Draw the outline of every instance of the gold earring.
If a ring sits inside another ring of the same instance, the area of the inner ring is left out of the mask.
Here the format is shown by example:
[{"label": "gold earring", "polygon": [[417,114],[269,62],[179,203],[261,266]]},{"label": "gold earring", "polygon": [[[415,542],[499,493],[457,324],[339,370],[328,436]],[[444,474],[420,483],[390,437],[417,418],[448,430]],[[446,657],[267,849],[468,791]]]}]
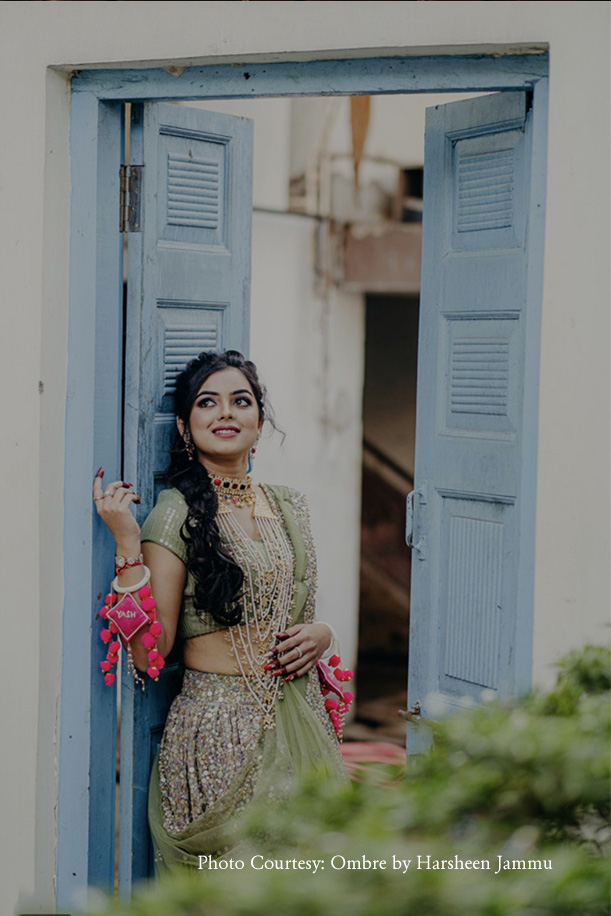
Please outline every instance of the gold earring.
[{"label": "gold earring", "polygon": [[183,435],[183,439],[189,462],[190,461],[194,461],[195,455],[195,448],[191,436],[189,429],[185,428]]},{"label": "gold earring", "polygon": [[251,458],[254,458],[255,453],[261,437],[261,431],[259,431],[256,440],[254,444],[251,448],[250,450],[250,454]]}]

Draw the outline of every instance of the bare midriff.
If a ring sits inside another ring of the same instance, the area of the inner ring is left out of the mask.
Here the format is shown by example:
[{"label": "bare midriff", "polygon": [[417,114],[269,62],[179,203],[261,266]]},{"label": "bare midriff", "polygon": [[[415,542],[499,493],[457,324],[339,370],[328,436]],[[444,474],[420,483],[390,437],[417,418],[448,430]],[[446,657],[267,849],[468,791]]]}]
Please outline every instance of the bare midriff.
[{"label": "bare midriff", "polygon": [[[183,654],[185,667],[205,672],[224,674],[237,674],[242,670],[246,672],[250,671],[250,663],[239,647],[239,640],[234,653],[228,630],[226,629],[185,640]],[[260,657],[272,646],[268,643],[262,645],[251,636],[252,652]],[[242,661],[242,666],[238,665],[238,660]]]}]

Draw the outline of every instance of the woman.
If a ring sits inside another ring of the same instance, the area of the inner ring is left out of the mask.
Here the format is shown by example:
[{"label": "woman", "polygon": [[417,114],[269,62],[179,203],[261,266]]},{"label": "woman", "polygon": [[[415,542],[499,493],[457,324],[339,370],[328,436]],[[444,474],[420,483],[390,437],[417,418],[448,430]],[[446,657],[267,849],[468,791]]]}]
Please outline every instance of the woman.
[{"label": "woman", "polygon": [[[346,778],[335,735],[323,702],[315,666],[319,659],[332,651],[333,630],[315,619],[314,598],[316,571],[307,507],[302,495],[285,487],[252,484],[246,470],[266,418],[264,395],[254,364],[235,351],[201,354],[176,379],[175,409],[178,434],[168,475],[171,488],[163,491],[140,531],[130,507],[137,497],[126,483],[117,480],[102,490],[101,475],[93,481],[96,508],[115,538],[121,591],[142,582],[142,563],[150,572],[150,583],[162,629],[156,648],[165,658],[179,635],[183,640],[185,675],[182,690],[170,709],[158,757],[151,775],[149,818],[158,865],[184,864],[198,867],[201,855],[217,856],[231,848],[239,814],[254,799],[282,797],[295,777],[315,767],[326,775]],[[144,672],[151,663],[146,648],[136,635],[132,643],[135,666]]]}]

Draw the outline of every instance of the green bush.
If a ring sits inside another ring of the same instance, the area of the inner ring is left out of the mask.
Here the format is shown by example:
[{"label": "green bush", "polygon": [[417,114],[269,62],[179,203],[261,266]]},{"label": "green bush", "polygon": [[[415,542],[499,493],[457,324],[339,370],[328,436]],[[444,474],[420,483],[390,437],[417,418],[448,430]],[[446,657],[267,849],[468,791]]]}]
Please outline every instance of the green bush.
[{"label": "green bush", "polygon": [[[402,784],[380,785],[389,773],[372,765],[370,780],[345,786],[308,780],[288,805],[251,811],[244,823],[244,840],[231,855],[233,862],[244,862],[243,869],[213,869],[177,874],[138,890],[130,905],[108,905],[105,916],[264,916],[273,913],[295,916],[406,916],[602,916],[609,913],[609,870],[606,855],[609,836],[610,656],[604,649],[590,648],[563,659],[555,690],[511,704],[492,703],[456,714],[436,726],[434,748],[410,768]],[[299,867],[260,869],[250,864],[265,862],[320,861],[317,872]],[[489,868],[449,867],[468,862],[489,862]],[[525,867],[499,868],[504,863],[524,863]],[[412,860],[407,869],[392,866],[403,860]],[[445,868],[430,867],[445,859]]]}]

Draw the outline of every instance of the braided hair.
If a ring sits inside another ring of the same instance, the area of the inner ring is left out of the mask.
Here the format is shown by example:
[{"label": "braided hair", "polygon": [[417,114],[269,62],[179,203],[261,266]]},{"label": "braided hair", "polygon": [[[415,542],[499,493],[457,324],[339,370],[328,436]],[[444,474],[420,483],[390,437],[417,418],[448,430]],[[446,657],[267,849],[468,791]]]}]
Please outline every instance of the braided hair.
[{"label": "braided hair", "polygon": [[[219,623],[228,626],[239,624],[242,618],[242,608],[239,601],[244,577],[240,567],[226,551],[222,543],[217,522],[218,499],[206,469],[200,462],[191,460],[184,437],[177,432],[167,474],[168,482],[182,493],[188,507],[188,513],[181,530],[181,536],[187,545],[188,555],[187,568],[195,580],[194,604],[196,611],[204,611]],[[255,364],[234,349],[223,352],[203,352],[189,363],[176,379],[175,414],[182,422],[188,435],[190,414],[198,393],[208,377],[225,368],[236,368],[244,375],[251,387],[258,407],[260,421],[266,420],[265,401],[267,392],[260,382]]]}]

